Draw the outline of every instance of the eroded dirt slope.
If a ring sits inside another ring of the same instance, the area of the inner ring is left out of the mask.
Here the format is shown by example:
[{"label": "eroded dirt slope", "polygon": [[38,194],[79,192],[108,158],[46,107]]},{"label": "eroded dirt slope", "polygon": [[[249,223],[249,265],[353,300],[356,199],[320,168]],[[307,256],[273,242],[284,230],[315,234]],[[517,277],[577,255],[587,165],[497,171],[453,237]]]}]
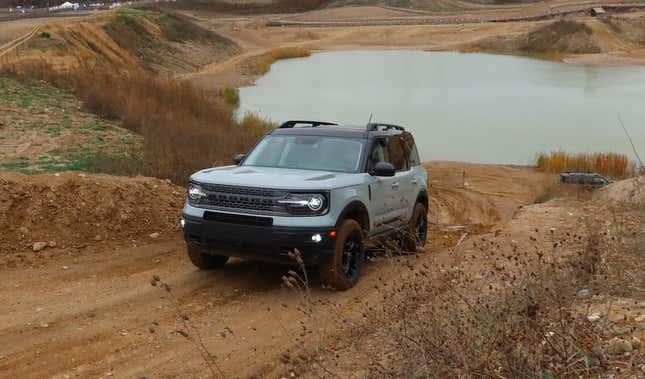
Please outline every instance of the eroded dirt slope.
[{"label": "eroded dirt slope", "polygon": [[232,41],[210,30],[203,29],[186,16],[179,14],[143,9],[122,8],[117,11],[71,20],[42,22],[39,31],[48,33],[48,37],[44,37],[40,34],[3,57],[5,63],[46,61],[51,67],[58,70],[79,67],[85,70],[104,70],[109,69],[118,71],[122,70],[151,69],[165,74],[191,71],[236,53],[238,49]]}]

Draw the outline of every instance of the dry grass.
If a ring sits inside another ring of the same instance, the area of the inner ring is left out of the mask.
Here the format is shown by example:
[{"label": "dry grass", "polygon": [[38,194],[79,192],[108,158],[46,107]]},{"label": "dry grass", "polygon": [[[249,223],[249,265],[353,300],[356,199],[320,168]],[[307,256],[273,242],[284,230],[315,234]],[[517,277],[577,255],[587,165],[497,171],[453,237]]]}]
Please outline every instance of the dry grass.
[{"label": "dry grass", "polygon": [[304,48],[296,47],[288,47],[284,48],[279,48],[271,50],[260,56],[255,63],[255,72],[261,75],[266,74],[270,69],[271,65],[275,62],[279,60],[296,58],[309,57],[311,54],[310,50]]},{"label": "dry grass", "polygon": [[540,153],[537,158],[536,163],[537,167],[542,171],[552,173],[559,173],[567,171],[590,172],[596,172],[611,178],[620,179],[632,176],[636,173],[636,167],[629,160],[626,155],[615,153],[568,153],[564,151],[554,151],[549,153]]},{"label": "dry grass", "polygon": [[239,123],[232,108],[224,105],[217,98],[185,82],[156,76],[146,71],[114,72],[98,69],[90,70],[82,68],[59,74],[42,61],[37,64],[3,67],[3,74],[21,78],[40,79],[71,91],[83,102],[86,109],[106,118],[121,120],[123,126],[143,136],[142,161],[141,174],[169,179],[178,184],[186,183],[191,173],[203,168],[230,163],[234,155],[248,150],[273,125],[256,116],[248,115]]},{"label": "dry grass", "polygon": [[238,108],[240,103],[239,91],[237,88],[225,87],[227,88],[220,89],[219,94],[222,98],[226,104],[227,104],[234,108]]},{"label": "dry grass", "polygon": [[[619,289],[625,289],[624,277],[634,277],[640,274],[636,267],[628,273],[619,270],[630,267],[627,263],[618,268],[611,263],[622,257],[632,259],[643,254],[633,236],[635,223],[640,221],[612,223],[610,231],[602,222],[590,221],[581,234],[565,230],[534,230],[529,233],[530,246],[517,247],[515,240],[509,243],[498,240],[491,234],[467,242],[473,246],[466,251],[473,256],[472,261],[464,260],[456,264],[431,266],[406,259],[392,258],[401,271],[400,280],[395,281],[381,279],[374,285],[382,291],[382,302],[376,304],[363,302],[363,321],[359,323],[330,303],[325,310],[311,311],[318,305],[311,303],[297,278],[282,278],[286,285],[302,294],[303,304],[298,308],[314,322],[316,315],[326,311],[338,324],[347,326],[348,340],[355,341],[340,350],[338,342],[333,338],[314,347],[314,353],[289,368],[297,372],[310,371],[324,377],[342,377],[350,362],[360,359],[368,359],[366,378],[448,378],[536,378],[601,377],[615,369],[609,362],[619,358],[608,349],[608,341],[617,334],[610,328],[601,328],[587,319],[589,302],[576,293],[582,288],[601,288],[600,281],[606,286],[608,273]],[[308,338],[302,341],[301,351],[312,351],[306,348],[322,323],[304,323],[303,329]],[[634,374],[643,358],[637,358],[627,372]],[[609,252],[617,255],[609,260]],[[353,355],[358,348],[360,355]]]}]

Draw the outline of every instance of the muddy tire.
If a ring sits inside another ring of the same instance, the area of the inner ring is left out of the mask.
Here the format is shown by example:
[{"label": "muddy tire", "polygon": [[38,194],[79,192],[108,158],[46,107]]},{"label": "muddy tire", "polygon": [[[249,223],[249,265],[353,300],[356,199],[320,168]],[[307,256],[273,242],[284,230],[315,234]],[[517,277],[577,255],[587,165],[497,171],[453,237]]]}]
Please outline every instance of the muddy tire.
[{"label": "muddy tire", "polygon": [[427,230],[428,226],[427,217],[427,211],[424,205],[420,203],[416,203],[413,214],[409,222],[407,230],[402,237],[402,247],[407,252],[416,253],[418,248],[424,247],[427,241]]},{"label": "muddy tire", "polygon": [[209,254],[202,249],[199,245],[192,244],[188,244],[187,247],[188,256],[193,264],[200,269],[205,270],[209,270],[224,266],[228,262],[229,257],[225,256],[213,255]]},{"label": "muddy tire", "polygon": [[354,286],[357,282],[361,273],[365,258],[365,252],[363,231],[359,224],[353,220],[344,220],[338,230],[334,248],[333,254],[322,263],[319,268],[319,273],[322,283],[337,290],[346,290]]}]

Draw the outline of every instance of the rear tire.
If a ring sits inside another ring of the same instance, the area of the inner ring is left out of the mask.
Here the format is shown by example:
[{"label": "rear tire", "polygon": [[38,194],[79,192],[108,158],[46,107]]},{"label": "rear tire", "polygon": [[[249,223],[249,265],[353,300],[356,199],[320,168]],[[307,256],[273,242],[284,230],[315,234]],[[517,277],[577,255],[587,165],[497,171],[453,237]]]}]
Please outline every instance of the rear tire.
[{"label": "rear tire", "polygon": [[415,207],[407,228],[402,239],[402,246],[405,251],[408,252],[416,253],[418,248],[424,247],[427,241],[427,230],[428,226],[427,217],[427,211],[424,205],[418,202]]},{"label": "rear tire", "polygon": [[212,255],[205,252],[201,246],[191,243],[187,243],[187,249],[188,255],[192,263],[197,267],[202,270],[209,270],[221,267],[225,265],[230,257],[217,255]]},{"label": "rear tire", "polygon": [[357,282],[360,276],[365,257],[365,252],[363,232],[362,227],[355,221],[350,219],[342,222],[337,234],[333,254],[322,263],[319,268],[319,272],[322,283],[331,287],[337,290],[346,290],[354,286]]}]

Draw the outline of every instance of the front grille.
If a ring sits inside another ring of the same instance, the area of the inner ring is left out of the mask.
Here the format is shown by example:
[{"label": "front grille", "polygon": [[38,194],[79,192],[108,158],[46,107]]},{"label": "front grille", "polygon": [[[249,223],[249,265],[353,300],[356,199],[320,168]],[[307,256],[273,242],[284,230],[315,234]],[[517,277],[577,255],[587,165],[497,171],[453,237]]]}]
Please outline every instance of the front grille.
[{"label": "front grille", "polygon": [[204,212],[204,218],[205,220],[221,222],[228,223],[248,225],[261,226],[273,226],[273,219],[269,217],[263,217],[249,216],[229,214],[224,213],[210,212],[206,211],[208,212]]},{"label": "front grille", "polygon": [[219,208],[235,209],[240,210],[248,210],[285,213],[287,211],[283,206],[277,203],[277,200],[284,198],[288,192],[279,190],[250,187],[245,187],[209,184],[202,186],[206,192],[206,196],[200,200],[200,204],[203,204]]},{"label": "front grille", "polygon": [[202,186],[205,190],[209,192],[220,193],[225,193],[243,195],[266,197],[273,197],[282,195],[286,192],[278,190],[261,188],[251,187],[230,186],[226,185],[212,184],[203,184]]}]

